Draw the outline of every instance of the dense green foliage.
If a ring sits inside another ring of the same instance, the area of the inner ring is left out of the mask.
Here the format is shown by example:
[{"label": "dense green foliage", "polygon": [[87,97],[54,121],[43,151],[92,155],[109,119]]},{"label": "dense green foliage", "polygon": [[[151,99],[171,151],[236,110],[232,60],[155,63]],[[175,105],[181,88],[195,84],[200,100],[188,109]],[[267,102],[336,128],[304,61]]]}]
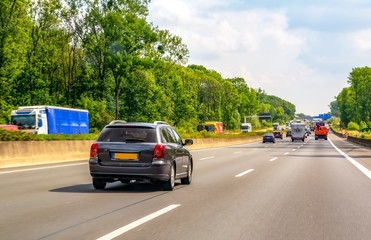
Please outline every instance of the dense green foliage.
[{"label": "dense green foliage", "polygon": [[[237,129],[245,116],[251,116],[261,112],[271,113],[273,121],[283,123],[294,118],[295,108],[293,104],[274,96],[269,96],[264,91],[251,89],[243,78],[224,79],[218,72],[194,65],[186,66],[189,51],[180,38],[147,22],[149,0],[71,0],[66,4],[60,0],[1,0],[0,8],[0,124],[8,121],[11,111],[19,106],[49,105],[80,108],[89,110],[91,132],[97,132],[112,119],[121,119],[129,121],[144,121],[165,120],[189,133],[200,123],[207,121],[222,121],[226,129]],[[253,122],[253,126],[259,126],[261,122]]]},{"label": "dense green foliage", "polygon": [[349,122],[354,122],[362,128],[371,127],[371,68],[367,67],[361,68],[354,68],[350,74],[348,80],[350,87],[344,88],[338,95],[335,102],[332,102],[330,106],[332,114],[336,116],[336,115],[340,113],[341,122],[348,126]]},{"label": "dense green foliage", "polygon": [[296,110],[295,105],[278,97],[274,96],[268,95],[263,91],[259,89],[257,95],[258,95],[258,99],[261,103],[261,112],[270,113],[272,117],[273,122],[278,122],[282,124],[289,121],[294,119],[295,117],[295,112]]}]

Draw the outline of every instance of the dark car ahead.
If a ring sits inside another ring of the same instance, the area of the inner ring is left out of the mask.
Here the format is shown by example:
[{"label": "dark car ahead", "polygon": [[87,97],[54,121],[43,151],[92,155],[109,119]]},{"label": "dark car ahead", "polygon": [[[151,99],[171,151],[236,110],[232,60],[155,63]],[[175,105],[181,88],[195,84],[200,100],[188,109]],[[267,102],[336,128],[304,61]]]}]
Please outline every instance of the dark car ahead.
[{"label": "dark car ahead", "polygon": [[273,134],[275,138],[279,138],[282,139],[283,137],[282,132],[280,131],[274,131],[274,132]]},{"label": "dark car ahead", "polygon": [[161,182],[165,190],[173,190],[175,184],[175,180],[180,179],[182,184],[190,184],[192,179],[193,165],[192,155],[184,146],[193,144],[192,139],[186,139],[184,143],[175,129],[165,122],[157,121],[153,123],[127,123],[123,121],[116,120],[105,126],[95,143],[91,147],[91,151],[89,165],[94,188],[103,190],[108,182],[120,181],[123,183],[128,183],[132,180],[149,180],[152,182]]},{"label": "dark car ahead", "polygon": [[267,135],[266,133],[263,137],[263,143],[267,142],[271,142],[275,143],[275,138],[273,134],[269,133]]},{"label": "dark car ahead", "polygon": [[289,129],[286,133],[286,137],[288,137],[292,136],[292,133]]}]

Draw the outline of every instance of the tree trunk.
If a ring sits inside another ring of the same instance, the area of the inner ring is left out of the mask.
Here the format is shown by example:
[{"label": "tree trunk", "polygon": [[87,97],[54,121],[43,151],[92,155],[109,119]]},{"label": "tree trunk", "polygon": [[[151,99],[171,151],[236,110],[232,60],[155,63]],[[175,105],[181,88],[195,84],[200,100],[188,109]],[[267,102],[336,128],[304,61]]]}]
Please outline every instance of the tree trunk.
[{"label": "tree trunk", "polygon": [[115,95],[116,101],[115,99],[116,103],[116,115],[115,119],[118,120],[119,118],[119,88],[117,85],[115,88]]}]

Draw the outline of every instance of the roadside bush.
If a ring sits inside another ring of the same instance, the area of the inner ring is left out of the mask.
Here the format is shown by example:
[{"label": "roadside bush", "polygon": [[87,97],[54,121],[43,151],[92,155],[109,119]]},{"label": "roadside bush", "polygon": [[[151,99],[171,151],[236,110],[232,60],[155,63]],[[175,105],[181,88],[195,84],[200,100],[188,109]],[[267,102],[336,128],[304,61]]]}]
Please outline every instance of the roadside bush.
[{"label": "roadside bush", "polygon": [[357,123],[353,122],[349,122],[348,127],[347,125],[347,130],[357,130],[358,131],[360,127],[359,126]]},{"label": "roadside bush", "polygon": [[367,128],[367,124],[365,122],[361,121],[359,126],[359,130],[366,128]]},{"label": "roadside bush", "polygon": [[0,141],[46,141],[67,140],[94,140],[98,137],[99,133],[85,134],[77,134],[73,135],[57,134],[59,135],[53,134],[46,134],[48,135],[40,134],[41,135],[35,134],[27,133],[20,131],[13,131],[7,130],[0,128]]}]

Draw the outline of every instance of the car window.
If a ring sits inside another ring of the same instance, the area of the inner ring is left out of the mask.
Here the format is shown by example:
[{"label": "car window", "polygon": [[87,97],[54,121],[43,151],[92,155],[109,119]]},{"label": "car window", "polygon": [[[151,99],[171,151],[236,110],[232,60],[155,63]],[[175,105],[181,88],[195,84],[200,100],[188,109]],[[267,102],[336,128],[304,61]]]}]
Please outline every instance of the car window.
[{"label": "car window", "polygon": [[170,139],[169,134],[164,127],[163,129],[162,127],[161,132],[161,138],[163,143],[171,142],[170,141]]},{"label": "car window", "polygon": [[139,142],[137,143],[144,142],[156,142],[156,140],[155,129],[149,128],[126,127],[125,127],[112,127],[108,128],[105,128],[99,136],[97,140],[97,141],[104,142]]},{"label": "car window", "polygon": [[173,143],[177,143],[176,140],[176,139],[173,132],[170,128],[165,128],[165,130],[168,134],[169,138],[169,141],[167,142]]},{"label": "car window", "polygon": [[174,136],[175,136],[176,143],[182,145],[183,144],[181,138],[178,134],[174,129],[171,129],[171,131],[172,131]]}]

